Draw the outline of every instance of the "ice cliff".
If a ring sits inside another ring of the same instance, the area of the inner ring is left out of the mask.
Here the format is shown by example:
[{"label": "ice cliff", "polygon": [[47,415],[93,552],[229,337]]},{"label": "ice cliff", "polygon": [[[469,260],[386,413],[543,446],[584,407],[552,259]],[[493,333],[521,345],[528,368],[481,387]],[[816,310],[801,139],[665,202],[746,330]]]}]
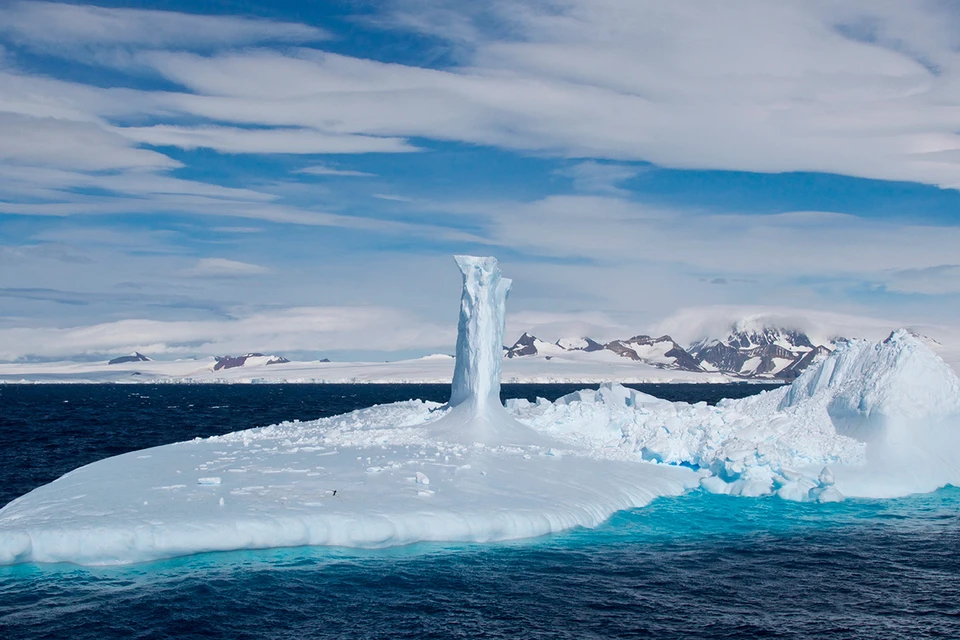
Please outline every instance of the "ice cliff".
[{"label": "ice cliff", "polygon": [[641,506],[660,496],[674,496],[697,487],[713,492],[816,502],[902,495],[960,482],[960,382],[952,371],[916,337],[899,330],[882,343],[852,342],[802,374],[790,387],[714,406],[669,402],[614,384],[570,394],[554,402],[499,401],[501,352],[508,281],[502,278],[495,259],[458,256],[463,282],[455,372],[448,404],[411,401],[374,407],[312,422],[292,422],[133,452],[82,467],[9,503],[0,512],[0,562],[128,563],[209,551],[303,545],[378,547],[424,541],[490,541],[532,536],[600,523],[617,510]]}]

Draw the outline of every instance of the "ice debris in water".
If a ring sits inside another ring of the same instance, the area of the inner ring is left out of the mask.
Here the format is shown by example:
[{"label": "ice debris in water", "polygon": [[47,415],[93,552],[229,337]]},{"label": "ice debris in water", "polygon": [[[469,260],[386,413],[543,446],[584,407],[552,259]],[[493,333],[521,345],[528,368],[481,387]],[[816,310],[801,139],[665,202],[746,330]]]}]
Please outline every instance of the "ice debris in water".
[{"label": "ice debris in water", "polygon": [[[447,405],[411,400],[309,422],[291,422],[150,449],[149,457],[133,452],[82,467],[0,509],[0,563],[68,561],[89,564],[127,563],[207,551],[315,544],[378,548],[420,541],[488,541],[534,536],[578,526],[596,526],[618,510],[645,505],[658,496],[674,496],[699,486],[708,491],[743,496],[777,495],[788,500],[827,502],[860,496],[884,497],[931,490],[948,483],[960,484],[960,382],[952,370],[910,333],[898,330],[880,345],[856,340],[806,371],[789,387],[711,406],[666,401],[614,384],[572,393],[554,402],[515,400],[501,406],[498,398],[505,301],[509,287],[493,258],[457,257],[463,281],[454,384]],[[187,473],[196,473],[197,484],[183,483]]]}]

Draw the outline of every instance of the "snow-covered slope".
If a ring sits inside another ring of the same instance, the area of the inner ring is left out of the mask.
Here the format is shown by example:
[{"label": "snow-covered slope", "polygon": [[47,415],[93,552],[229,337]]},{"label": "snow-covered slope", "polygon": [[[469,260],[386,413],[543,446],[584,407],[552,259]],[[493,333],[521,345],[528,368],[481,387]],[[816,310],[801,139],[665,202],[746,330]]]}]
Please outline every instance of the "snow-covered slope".
[{"label": "snow-covered slope", "polygon": [[732,327],[730,333],[722,338],[703,338],[685,349],[668,335],[657,337],[642,335],[601,344],[589,338],[564,338],[552,344],[525,332],[515,344],[505,350],[505,356],[512,359],[538,357],[550,359],[579,351],[593,353],[604,351],[655,368],[694,372],[719,372],[741,379],[747,378],[792,380],[808,366],[820,360],[836,348],[836,339],[828,345],[816,345],[802,332],[775,327],[746,324]]},{"label": "snow-covered slope", "polygon": [[608,343],[604,348],[618,354],[619,356],[646,363],[661,368],[675,369],[698,372],[703,370],[691,355],[667,335],[655,338],[645,335],[638,335],[626,340],[619,340]]},{"label": "snow-covered slope", "polygon": [[566,349],[558,344],[545,342],[525,332],[520,337],[510,348],[504,348],[503,355],[507,358],[513,358],[538,355],[549,357],[565,353]]},{"label": "snow-covered slope", "polygon": [[724,338],[704,338],[691,345],[688,350],[697,363],[706,370],[727,372],[738,376],[776,378],[792,380],[810,365],[820,360],[835,349],[838,343],[845,341],[836,337],[825,345],[816,345],[804,332],[753,323],[735,324]]},{"label": "snow-covered slope", "polygon": [[[104,363],[79,363],[69,362],[0,364],[0,382],[108,382],[131,383],[139,382],[202,383],[221,382],[230,383],[269,382],[392,383],[451,383],[455,361],[450,356],[435,354],[421,358],[389,362],[353,362],[295,361],[287,363],[253,366],[249,361],[242,367],[214,371],[215,359],[141,362],[109,366]],[[609,352],[571,351],[551,357],[505,358],[503,364],[503,381],[508,382],[564,382],[597,383],[614,380],[625,383],[646,382],[730,382],[733,378],[720,374],[707,374],[660,368],[623,358]]]},{"label": "snow-covered slope", "polygon": [[241,356],[219,356],[215,357],[214,371],[218,371],[243,367],[255,367],[289,363],[290,361],[282,356],[272,355],[265,355],[261,353],[249,353]]},{"label": "snow-covered slope", "polygon": [[426,540],[501,540],[599,524],[615,511],[695,488],[746,496],[777,494],[783,499],[828,502],[851,496],[891,497],[960,483],[960,382],[954,372],[916,336],[899,330],[880,344],[853,340],[807,370],[789,387],[718,405],[671,403],[614,384],[578,392],[552,402],[509,401],[505,409],[497,399],[506,289],[493,259],[460,258],[464,284],[454,384],[448,405],[411,401],[381,406],[312,422],[293,422],[129,453],[83,467],[16,500],[0,510],[0,563],[65,561],[95,564],[132,562],[205,551],[313,544],[377,547]]},{"label": "snow-covered slope", "polygon": [[555,345],[566,351],[576,351],[593,352],[602,350],[604,346],[588,337],[565,337],[558,340]]}]

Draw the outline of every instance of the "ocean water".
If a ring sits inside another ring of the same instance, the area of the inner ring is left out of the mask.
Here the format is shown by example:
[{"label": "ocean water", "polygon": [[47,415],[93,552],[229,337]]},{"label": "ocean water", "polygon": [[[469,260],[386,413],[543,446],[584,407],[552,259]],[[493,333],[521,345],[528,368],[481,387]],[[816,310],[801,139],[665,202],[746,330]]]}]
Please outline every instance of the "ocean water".
[{"label": "ocean water", "polygon": [[[379,551],[303,548],[208,554],[127,567],[102,568],[26,565],[0,568],[0,638],[921,638],[960,638],[960,489],[949,487],[935,493],[890,501],[852,501],[823,505],[790,503],[774,498],[752,499],[694,493],[618,514],[601,527],[511,543],[458,545],[424,544]],[[0,385],[0,503],[83,463],[132,449],[289,419],[321,417],[376,403],[419,397],[443,400],[448,388],[437,385],[51,386]],[[660,385],[643,389],[669,399],[708,400],[756,389]],[[568,385],[507,386],[507,397],[556,397],[570,390]]]}]

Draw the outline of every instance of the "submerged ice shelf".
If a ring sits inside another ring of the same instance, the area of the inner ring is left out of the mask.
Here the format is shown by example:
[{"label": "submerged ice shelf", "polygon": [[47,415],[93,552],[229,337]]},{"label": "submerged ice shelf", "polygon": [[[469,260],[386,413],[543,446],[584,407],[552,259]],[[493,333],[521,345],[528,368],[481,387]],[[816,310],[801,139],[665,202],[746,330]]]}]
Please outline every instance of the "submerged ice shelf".
[{"label": "submerged ice shelf", "polygon": [[464,278],[455,373],[449,404],[411,401],[379,406],[317,421],[287,423],[129,453],[82,467],[0,509],[0,563],[67,561],[86,564],[130,563],[206,551],[304,545],[377,547],[423,541],[489,541],[533,536],[602,522],[615,512],[698,487],[714,492],[813,501],[905,495],[960,482],[960,384],[954,372],[913,335],[899,330],[882,343],[852,342],[784,388],[715,406],[667,402],[614,384],[571,394],[554,402],[499,401],[500,357],[508,280],[502,279],[495,258],[457,257]]}]

